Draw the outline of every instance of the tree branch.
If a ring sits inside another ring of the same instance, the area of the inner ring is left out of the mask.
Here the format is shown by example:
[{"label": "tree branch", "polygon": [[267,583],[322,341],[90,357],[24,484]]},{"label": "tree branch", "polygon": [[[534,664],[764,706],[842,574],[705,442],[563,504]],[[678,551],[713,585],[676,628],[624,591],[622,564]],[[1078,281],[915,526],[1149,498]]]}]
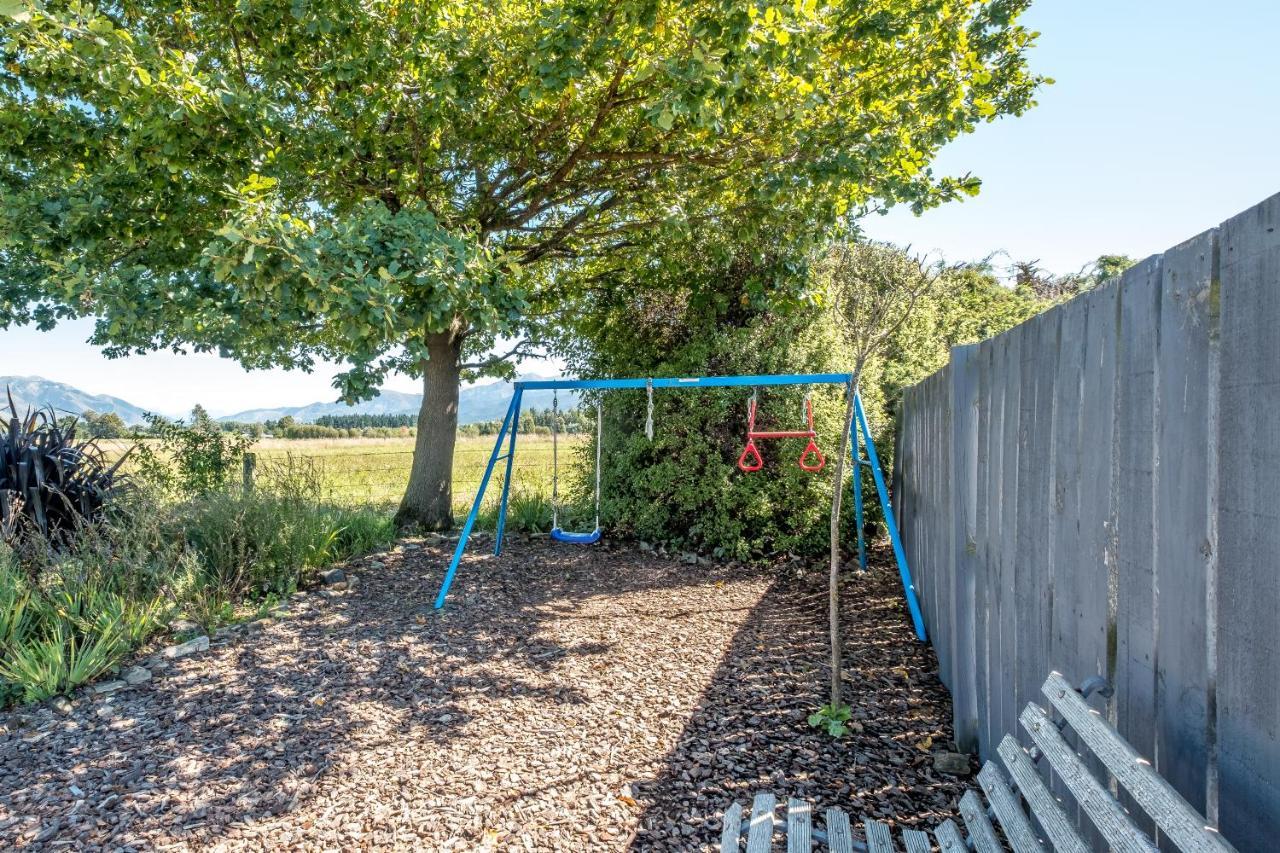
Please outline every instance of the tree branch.
[{"label": "tree branch", "polygon": [[[527,357],[542,354],[537,349],[537,345],[530,341],[520,341],[510,350],[503,354],[492,357],[481,362],[464,363],[458,366],[463,370],[480,370],[492,367],[509,360],[514,357]],[[534,349],[525,349],[530,347]]]}]

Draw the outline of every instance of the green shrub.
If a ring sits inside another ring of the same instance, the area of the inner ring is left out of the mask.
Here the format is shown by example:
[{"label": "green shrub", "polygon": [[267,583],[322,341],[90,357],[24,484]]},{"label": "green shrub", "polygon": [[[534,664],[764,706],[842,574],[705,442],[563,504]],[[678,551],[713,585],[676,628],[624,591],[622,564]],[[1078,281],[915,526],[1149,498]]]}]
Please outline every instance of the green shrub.
[{"label": "green shrub", "polygon": [[[751,389],[700,389],[655,391],[654,440],[645,437],[646,397],[645,391],[612,391],[604,397],[605,427],[602,467],[602,522],[616,532],[675,548],[747,559],[781,551],[813,556],[826,549],[833,465],[814,475],[796,465],[806,440],[758,440],[766,467],[757,473],[744,473],[735,466],[746,440],[746,411]],[[703,334],[680,327],[676,340],[663,343],[636,337],[623,344],[630,373],[671,376],[838,372],[845,369],[840,341],[822,313],[812,311],[783,316],[764,316],[739,327],[702,328]],[[758,429],[791,431],[804,425],[804,395],[812,392],[817,442],[830,463],[837,448],[844,407],[843,389],[837,386],[760,388]],[[573,487],[577,505],[589,505],[593,483],[589,476]],[[658,360],[645,362],[646,355],[660,352]],[[590,445],[581,452],[595,454]],[[603,375],[622,371],[603,369]]]},{"label": "green shrub", "polygon": [[74,688],[118,666],[127,655],[177,615],[185,615],[208,629],[244,616],[248,599],[266,607],[297,587],[318,567],[390,542],[395,535],[390,516],[370,509],[327,506],[316,500],[314,471],[302,463],[286,462],[270,469],[265,488],[250,493],[221,489],[181,501],[159,500],[145,488],[131,491],[94,525],[83,525],[54,545],[36,536],[25,538],[18,549],[0,543],[0,706],[14,700],[36,701]]},{"label": "green shrub", "polygon": [[511,495],[509,499],[507,522],[509,528],[516,531],[529,533],[548,532],[552,525],[552,507],[549,499],[544,494],[522,491]]},{"label": "green shrub", "polygon": [[202,584],[220,592],[212,601],[204,602],[202,610],[216,613],[220,606],[217,599],[234,600],[242,596],[288,595],[306,582],[309,575],[322,566],[388,543],[395,537],[390,516],[370,508],[333,506],[321,501],[322,477],[315,459],[288,455],[262,463],[255,490],[248,492],[235,488],[211,491],[180,504],[173,512],[174,523],[194,554],[204,578]]},{"label": "green shrub", "polygon": [[206,416],[197,416],[189,426],[180,421],[172,422],[159,416],[147,414],[149,431],[156,441],[138,446],[137,471],[147,482],[178,498],[206,495],[230,486],[241,470],[244,454],[253,441],[250,437],[225,432]]},{"label": "green shrub", "polygon": [[[655,437],[651,443],[644,435],[646,392],[618,391],[605,393],[603,521],[616,532],[675,547],[741,557],[783,552],[815,556],[826,551],[831,491],[831,466],[814,476],[794,465],[804,442],[761,440],[765,469],[748,475],[734,467],[745,439],[747,389],[655,391]],[[597,293],[576,312],[575,335],[563,345],[571,369],[583,377],[700,376],[851,371],[853,361],[823,307],[825,297],[814,278],[808,278],[809,300],[774,299],[804,271],[786,264],[786,255],[756,255],[747,247],[719,253],[715,241],[678,263],[610,271],[619,287]],[[950,347],[998,334],[1047,307],[1002,285],[988,265],[978,264],[948,270],[863,371],[860,391],[887,480],[893,461],[896,404],[902,389],[947,364]],[[760,427],[794,429],[801,423],[802,388],[762,389]],[[839,388],[814,388],[817,441],[832,463],[844,405]],[[879,527],[882,517],[869,469],[861,468],[868,523]],[[843,526],[852,539],[853,500],[845,500]],[[574,490],[578,506],[589,498],[590,483],[579,483]]]},{"label": "green shrub", "polygon": [[258,490],[250,493],[219,492],[191,501],[183,506],[181,527],[210,583],[232,595],[288,595],[305,583],[316,569],[351,555],[390,542],[394,535],[390,519],[370,509],[325,506],[303,498]]},{"label": "green shrub", "polygon": [[0,605],[6,613],[0,622],[0,693],[26,701],[35,701],[78,687],[118,665],[133,647],[142,644],[163,622],[171,607],[155,557],[155,542],[148,542],[147,554],[140,554],[139,541],[155,531],[142,522],[133,527],[84,528],[77,536],[63,541],[58,549],[36,547],[29,540],[21,554],[7,549],[0,557]]}]

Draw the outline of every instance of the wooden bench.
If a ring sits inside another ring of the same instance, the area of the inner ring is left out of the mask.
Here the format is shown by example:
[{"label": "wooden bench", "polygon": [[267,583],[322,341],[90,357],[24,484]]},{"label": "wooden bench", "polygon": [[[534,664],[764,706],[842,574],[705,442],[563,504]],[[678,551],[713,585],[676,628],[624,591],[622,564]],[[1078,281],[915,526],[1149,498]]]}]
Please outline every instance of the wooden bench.
[{"label": "wooden bench", "polygon": [[[930,832],[903,828],[898,847],[887,825],[870,819],[862,822],[863,839],[854,838],[849,815],[837,808],[826,809],[821,828],[815,827],[809,803],[788,799],[784,820],[776,816],[777,799],[770,793],[758,794],[745,821],[741,804],[735,802],[725,811],[721,843],[721,853],[738,853],[745,837],[747,853],[770,853],[775,833],[785,836],[787,853],[809,853],[816,844],[835,853],[929,853],[935,846],[945,853],[983,853],[1012,850],[1016,853],[1085,853],[1090,850],[1060,800],[1050,792],[1037,765],[1043,758],[1095,828],[1101,849],[1111,848],[1119,853],[1154,853],[1162,848],[1202,853],[1234,853],[1234,849],[1120,735],[1086,704],[1083,696],[1055,671],[1041,687],[1058,719],[1040,705],[1028,703],[1019,720],[1035,746],[1026,750],[1011,736],[1006,736],[996,749],[1005,769],[988,760],[977,777],[987,804],[975,790],[966,791],[959,803],[964,829],[949,819]],[[1161,847],[1137,825],[1108,787],[1109,780],[1097,780],[1061,733],[1068,725],[1076,734],[1082,750],[1091,750],[1113,779],[1150,818],[1159,831]]]}]

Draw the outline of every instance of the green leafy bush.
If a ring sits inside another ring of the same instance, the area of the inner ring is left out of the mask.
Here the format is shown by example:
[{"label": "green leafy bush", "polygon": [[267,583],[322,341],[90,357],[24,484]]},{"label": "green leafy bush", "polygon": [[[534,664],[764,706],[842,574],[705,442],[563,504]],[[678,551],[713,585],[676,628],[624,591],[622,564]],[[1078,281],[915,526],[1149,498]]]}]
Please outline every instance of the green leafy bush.
[{"label": "green leafy bush", "polygon": [[370,508],[330,506],[321,500],[321,477],[313,459],[288,456],[264,465],[255,490],[220,489],[193,498],[176,508],[176,522],[211,583],[229,596],[288,595],[305,582],[314,570],[344,557],[382,545],[395,538],[391,518]]},{"label": "green leafy bush", "polygon": [[395,535],[390,516],[368,509],[327,506],[316,499],[315,472],[296,462],[270,469],[265,488],[249,493],[224,488],[176,502],[146,489],[132,490],[94,525],[82,525],[53,545],[34,534],[14,548],[0,543],[0,707],[10,701],[36,701],[72,689],[118,666],[128,654],[176,616],[191,618],[207,630],[254,612],[250,601],[264,607],[297,588],[317,567],[390,542]]},{"label": "green leafy bush", "polygon": [[131,525],[86,527],[62,541],[56,550],[27,539],[19,553],[0,545],[0,639],[0,693],[26,701],[36,701],[83,684],[118,665],[131,649],[144,642],[161,625],[172,608],[172,595],[165,588],[166,558],[175,552],[154,538],[158,528],[139,518]]},{"label": "green leafy bush", "polygon": [[125,488],[127,480],[118,470],[129,454],[110,464],[94,440],[77,441],[78,420],[74,417],[58,418],[53,409],[29,410],[21,416],[10,394],[8,416],[0,421],[0,539],[13,542],[28,530],[48,539],[59,539],[71,534],[83,524],[97,520],[110,500]]},{"label": "green leafy bush", "polygon": [[[655,392],[654,439],[645,437],[646,397],[645,391],[613,391],[604,398],[605,426],[602,469],[602,522],[617,532],[671,547],[736,558],[754,558],[781,551],[812,556],[826,549],[833,465],[816,474],[801,470],[796,463],[806,443],[803,439],[757,441],[766,465],[763,471],[745,474],[735,466],[746,440],[746,412],[750,389],[702,389]],[[840,372],[842,345],[822,312],[811,311],[783,316],[763,316],[740,327],[703,327],[682,331],[680,345],[630,348],[628,372],[661,376]],[[760,388],[758,429],[793,430],[804,425],[804,393],[811,390],[818,444],[829,457],[836,450],[843,414],[843,389],[835,386]],[[588,502],[592,482],[576,485],[578,503]],[[623,370],[604,369],[601,374],[616,374]]]},{"label": "green leafy bush", "polygon": [[[655,390],[655,439],[645,438],[646,394],[642,391],[618,391],[605,394],[603,521],[618,533],[672,546],[737,557],[787,552],[814,556],[825,552],[831,499],[831,466],[814,476],[794,465],[804,442],[758,441],[766,463],[763,471],[745,475],[734,466],[744,444],[746,390]],[[851,371],[852,359],[826,312],[819,281],[809,278],[809,296],[768,308],[760,292],[803,277],[803,269],[785,264],[786,255],[755,257],[745,250],[716,254],[714,241],[695,255],[682,255],[679,269],[628,269],[610,272],[629,284],[598,295],[576,313],[577,334],[563,352],[580,376],[692,376]],[[902,389],[946,364],[951,347],[989,337],[1022,322],[1047,306],[1003,286],[989,266],[980,264],[947,270],[862,373],[860,390],[886,479],[892,466],[896,407]],[[761,390],[761,428],[794,428],[801,423],[802,387]],[[843,415],[842,391],[828,386],[814,389],[815,427],[830,464]],[[874,528],[883,521],[878,500],[867,501],[867,524]],[[852,531],[853,501],[843,501],[843,529]],[[718,279],[719,285],[702,282],[699,301],[687,278]],[[870,470],[860,468],[865,495],[875,494]],[[578,503],[589,497],[590,483],[577,484]],[[666,291],[656,295],[644,293],[652,285]]]},{"label": "green leafy bush", "polygon": [[225,432],[198,409],[191,425],[150,414],[146,415],[149,431],[156,441],[139,445],[137,467],[140,476],[153,485],[180,497],[206,495],[230,486],[241,469],[244,453],[253,442],[251,438]]},{"label": "green leafy bush", "polygon": [[509,500],[507,522],[508,527],[513,530],[527,533],[548,532],[552,525],[552,507],[548,498],[541,493],[520,491],[512,495]]}]

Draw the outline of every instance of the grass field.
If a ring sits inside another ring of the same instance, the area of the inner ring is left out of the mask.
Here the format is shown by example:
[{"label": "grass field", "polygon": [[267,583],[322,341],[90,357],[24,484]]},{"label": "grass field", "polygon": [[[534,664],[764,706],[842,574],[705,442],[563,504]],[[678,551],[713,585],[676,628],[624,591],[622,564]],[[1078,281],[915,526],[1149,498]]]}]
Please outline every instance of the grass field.
[{"label": "grass field", "polygon": [[[259,477],[270,477],[274,467],[292,459],[312,467],[320,482],[325,499],[341,504],[368,504],[391,507],[399,501],[407,484],[412,460],[414,438],[300,439],[261,439],[250,450],[257,455]],[[521,435],[518,440],[511,487],[514,493],[547,497],[551,495],[552,443],[548,436]],[[495,441],[495,436],[459,437],[455,450],[453,495],[459,512],[470,508]],[[585,436],[561,436],[559,440],[560,483],[562,495],[584,470],[579,448],[585,446]],[[501,470],[505,462],[500,462],[488,494],[496,499],[501,483]],[[102,442],[121,453],[129,442]]]},{"label": "grass field", "polygon": [[[413,438],[396,439],[262,440],[252,448],[265,472],[269,470],[272,462],[289,458],[304,459],[316,466],[328,498],[333,501],[391,505],[399,501],[407,484],[412,460]],[[551,495],[552,445],[549,438],[529,436],[519,439],[513,467],[512,490],[517,493]],[[468,506],[474,497],[493,447],[494,437],[459,437],[454,457],[454,499],[456,504]],[[576,450],[584,444],[584,438],[561,438],[559,445],[562,492],[580,468],[580,454]],[[501,480],[496,478],[491,484],[490,494],[495,495]]]}]

